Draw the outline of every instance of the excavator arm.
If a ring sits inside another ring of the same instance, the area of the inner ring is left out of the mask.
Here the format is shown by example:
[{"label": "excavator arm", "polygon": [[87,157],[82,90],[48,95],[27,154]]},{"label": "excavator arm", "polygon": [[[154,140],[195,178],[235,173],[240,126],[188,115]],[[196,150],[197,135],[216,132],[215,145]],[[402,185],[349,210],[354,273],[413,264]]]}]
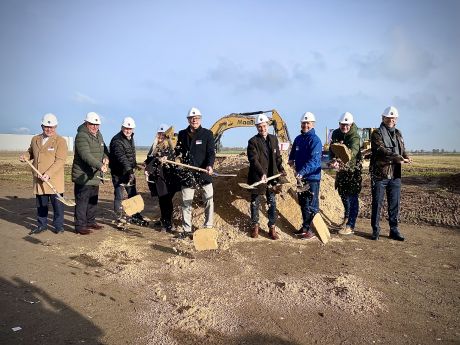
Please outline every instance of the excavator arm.
[{"label": "excavator arm", "polygon": [[277,111],[273,109],[274,110],[242,113],[232,113],[223,117],[216,121],[210,129],[214,136],[216,148],[220,148],[220,142],[223,132],[229,129],[240,127],[251,127],[255,126],[255,115],[263,114],[264,113],[269,114],[271,113],[269,125],[273,127],[275,135],[278,137],[281,145],[290,146],[291,142],[287,126],[286,124]]}]

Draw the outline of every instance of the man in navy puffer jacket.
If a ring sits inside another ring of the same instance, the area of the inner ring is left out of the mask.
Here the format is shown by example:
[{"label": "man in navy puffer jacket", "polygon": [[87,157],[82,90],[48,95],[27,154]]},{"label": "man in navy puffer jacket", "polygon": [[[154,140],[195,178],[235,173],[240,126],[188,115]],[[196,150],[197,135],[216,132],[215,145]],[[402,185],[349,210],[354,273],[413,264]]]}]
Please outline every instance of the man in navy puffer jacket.
[{"label": "man in navy puffer jacket", "polygon": [[316,120],[314,114],[310,112],[306,112],[301,118],[301,134],[295,138],[289,157],[288,165],[295,167],[296,173],[296,177],[303,185],[308,184],[309,190],[298,193],[298,197],[303,219],[302,227],[294,233],[302,239],[311,239],[315,236],[310,228],[310,224],[314,216],[319,210],[319,192],[321,176],[321,162],[322,146],[320,138],[315,133],[314,126]]}]

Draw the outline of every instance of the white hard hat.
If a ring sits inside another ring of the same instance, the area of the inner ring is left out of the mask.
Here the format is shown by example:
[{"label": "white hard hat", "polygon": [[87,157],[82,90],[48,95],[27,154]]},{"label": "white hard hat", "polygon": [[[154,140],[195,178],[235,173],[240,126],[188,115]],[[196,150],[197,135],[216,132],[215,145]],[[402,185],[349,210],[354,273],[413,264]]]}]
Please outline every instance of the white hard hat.
[{"label": "white hard hat", "polygon": [[353,116],[350,112],[346,112],[342,114],[339,120],[339,124],[346,124],[350,125],[353,124],[354,121]]},{"label": "white hard hat", "polygon": [[192,117],[198,116],[201,117],[202,115],[199,109],[198,108],[192,107],[189,111],[187,117],[187,118]]},{"label": "white hard hat", "polygon": [[44,126],[46,126],[53,127],[58,125],[58,121],[56,116],[55,115],[51,113],[48,113],[43,116],[41,124]]},{"label": "white hard hat", "polygon": [[92,124],[101,124],[101,122],[100,118],[98,114],[94,112],[88,112],[86,116],[85,121]]},{"label": "white hard hat", "polygon": [[258,125],[265,122],[268,123],[269,121],[268,117],[264,114],[259,114],[256,119],[255,121],[255,125]]},{"label": "white hard hat", "polygon": [[313,113],[309,112],[305,112],[302,116],[300,120],[300,122],[314,122],[316,121],[315,116]]},{"label": "white hard hat", "polygon": [[134,129],[136,127],[134,119],[131,117],[125,117],[123,120],[122,126],[129,129]]},{"label": "white hard hat", "polygon": [[161,124],[158,128],[157,133],[165,133],[170,127],[169,125],[165,124]]},{"label": "white hard hat", "polygon": [[394,106],[390,106],[384,109],[382,116],[390,118],[397,118],[399,116],[398,111]]}]

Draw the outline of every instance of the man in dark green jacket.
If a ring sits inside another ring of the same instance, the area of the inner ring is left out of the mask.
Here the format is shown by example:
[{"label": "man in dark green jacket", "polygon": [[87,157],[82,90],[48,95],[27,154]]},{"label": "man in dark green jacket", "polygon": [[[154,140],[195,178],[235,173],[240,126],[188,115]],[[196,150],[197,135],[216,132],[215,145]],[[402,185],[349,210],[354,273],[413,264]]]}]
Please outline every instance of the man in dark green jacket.
[{"label": "man in dark green jacket", "polygon": [[[335,185],[341,198],[344,208],[344,217],[343,228],[339,230],[339,234],[344,235],[349,235],[353,234],[357,217],[359,212],[359,194],[361,190],[362,182],[362,158],[360,150],[360,138],[358,132],[358,128],[354,122],[353,115],[346,111],[339,120],[339,128],[333,131],[331,139],[331,144],[329,153],[333,163],[330,165],[338,170],[336,174],[336,181]],[[331,148],[333,144],[342,144],[346,146],[350,155],[348,162],[342,162],[335,160],[335,155]]]},{"label": "man in dark green jacket", "polygon": [[92,229],[98,230],[103,227],[96,223],[96,211],[98,200],[99,185],[102,176],[108,169],[108,151],[98,127],[101,123],[99,115],[93,112],[87,114],[84,124],[79,126],[75,140],[74,157],[72,168],[72,181],[75,183],[74,190],[76,204],[75,211],[75,232],[84,235],[91,233]]}]

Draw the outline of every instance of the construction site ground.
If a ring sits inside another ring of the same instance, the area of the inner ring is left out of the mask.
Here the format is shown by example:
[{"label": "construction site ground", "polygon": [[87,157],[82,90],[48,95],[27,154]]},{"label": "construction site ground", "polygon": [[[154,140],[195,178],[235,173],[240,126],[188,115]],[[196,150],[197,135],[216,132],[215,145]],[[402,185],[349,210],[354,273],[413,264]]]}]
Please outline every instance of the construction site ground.
[{"label": "construction site ground", "polygon": [[[265,232],[255,240],[247,235],[249,223],[249,193],[237,188],[237,181],[243,181],[247,165],[245,156],[219,157],[216,171],[238,173],[238,178],[218,178],[214,179],[216,227],[219,232],[219,250],[196,252],[191,240],[177,240],[171,235],[153,227],[132,226],[122,231],[112,224],[113,191],[110,181],[101,187],[98,219],[104,228],[84,237],[73,232],[73,208],[65,207],[65,232],[59,236],[49,231],[36,235],[28,235],[36,220],[35,198],[31,191],[31,172],[12,154],[0,154],[0,307],[0,344],[248,344],[298,345],[303,344],[460,344],[460,231],[460,157],[414,157],[414,165],[404,168],[401,216],[401,232],[407,237],[405,243],[389,240],[387,220],[382,219],[382,235],[379,241],[370,241],[370,195],[369,176],[364,176],[360,215],[354,236],[342,237],[336,233],[341,216],[340,202],[333,187],[333,178],[325,175],[321,198],[322,214],[332,231],[332,239],[326,246],[316,239],[309,241],[298,240],[291,234],[299,224],[300,212],[288,184],[278,197],[280,241],[271,241]],[[158,203],[148,192],[146,183],[138,172],[138,186],[146,205],[144,214],[155,220],[159,217]],[[66,166],[66,197],[73,198],[73,186],[69,179],[70,157]],[[180,226],[180,197],[177,193],[175,200],[174,222]],[[203,218],[201,203],[197,202],[194,222],[198,227]],[[261,227],[266,230],[266,217],[261,216]]]}]

